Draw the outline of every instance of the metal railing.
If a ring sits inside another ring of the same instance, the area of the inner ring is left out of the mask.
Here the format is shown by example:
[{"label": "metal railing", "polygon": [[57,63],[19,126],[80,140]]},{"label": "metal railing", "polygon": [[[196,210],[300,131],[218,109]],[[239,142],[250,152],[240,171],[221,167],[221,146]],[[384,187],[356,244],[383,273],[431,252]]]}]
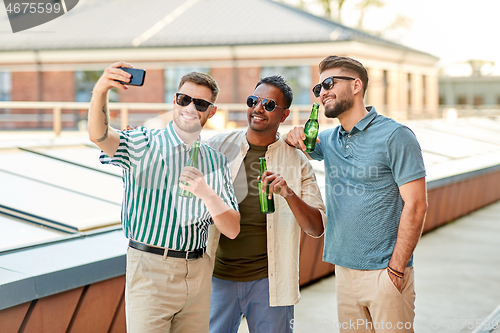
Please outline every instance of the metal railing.
[{"label": "metal railing", "polygon": [[[15,123],[28,122],[37,122],[52,123],[52,128],[56,136],[60,136],[63,121],[76,121],[86,120],[86,113],[91,103],[73,102],[23,102],[13,101],[11,102],[0,102],[0,123],[11,123],[11,128],[22,129],[22,127],[16,127]],[[398,120],[407,119],[419,119],[480,116],[493,117],[500,117],[500,105],[482,105],[478,106],[466,105],[455,105],[451,106],[442,106],[434,110],[416,110],[397,112],[385,112],[388,108],[384,106],[377,107],[378,112]],[[112,124],[123,129],[132,122],[142,123],[148,119],[172,110],[173,106],[169,103],[109,103],[108,106],[110,111]],[[248,108],[244,103],[217,103],[218,114],[221,119],[220,129],[224,129],[230,124],[241,126],[246,126],[246,112]],[[293,126],[304,124],[308,117],[311,109],[311,105],[293,105],[287,123]],[[63,110],[77,110],[85,114],[83,118],[73,114],[63,113]],[[334,121],[325,117],[323,112],[320,112],[319,119],[320,123],[333,123]],[[24,113],[19,110],[30,110]],[[45,110],[52,110],[48,114]]]},{"label": "metal railing", "polygon": [[[14,123],[27,122],[51,122],[53,130],[56,136],[60,136],[63,121],[77,121],[81,119],[72,114],[64,114],[62,110],[88,110],[90,103],[74,102],[0,102],[0,123],[10,122]],[[150,118],[172,110],[173,108],[172,104],[166,103],[109,103],[108,106],[113,122],[122,129],[129,125],[131,120],[131,114],[136,121],[143,122]],[[218,110],[218,114],[221,114],[223,123],[222,130],[230,122],[246,124],[246,112],[248,108],[244,103],[223,103],[217,104]],[[291,107],[291,115],[290,117],[292,125],[298,125],[305,122],[309,115],[311,109],[311,105],[296,105]],[[10,112],[13,110],[29,110],[29,112]],[[328,120],[324,117],[319,122],[327,122]],[[117,117],[113,111],[118,111],[119,118]],[[52,109],[51,113],[44,112]],[[131,113],[134,111],[139,111],[141,112]],[[18,127],[12,126],[15,130]]]}]

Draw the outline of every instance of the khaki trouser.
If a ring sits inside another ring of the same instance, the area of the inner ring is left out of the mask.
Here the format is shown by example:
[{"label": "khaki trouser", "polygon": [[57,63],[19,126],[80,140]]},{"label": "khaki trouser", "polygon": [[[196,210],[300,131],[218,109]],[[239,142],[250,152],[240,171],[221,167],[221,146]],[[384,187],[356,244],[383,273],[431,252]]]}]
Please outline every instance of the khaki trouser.
[{"label": "khaki trouser", "polygon": [[205,253],[202,258],[191,260],[161,256],[129,248],[127,252],[126,288],[125,296],[127,331],[131,333],[163,333],[167,332],[198,333],[208,332],[209,323],[212,267],[210,257]]},{"label": "khaki trouser", "polygon": [[413,267],[407,267],[404,272],[403,289],[400,293],[391,280],[386,269],[366,271],[335,266],[337,300],[340,332],[413,332],[415,291],[414,290],[414,274]]}]

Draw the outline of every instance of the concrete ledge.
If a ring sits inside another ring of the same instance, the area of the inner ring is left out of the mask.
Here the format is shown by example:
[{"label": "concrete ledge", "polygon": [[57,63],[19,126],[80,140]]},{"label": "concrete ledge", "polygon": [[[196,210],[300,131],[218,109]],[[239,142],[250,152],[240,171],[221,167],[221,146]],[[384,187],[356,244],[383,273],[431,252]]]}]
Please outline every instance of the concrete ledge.
[{"label": "concrete ledge", "polygon": [[0,310],[30,301],[116,277],[125,275],[127,240],[120,229],[110,232],[98,233],[68,241],[56,242],[42,246],[29,248],[14,252],[8,252],[0,255],[0,306]]},{"label": "concrete ledge", "polygon": [[451,184],[460,182],[488,174],[495,172],[500,171],[500,165],[493,166],[464,173],[443,178],[430,181],[427,182],[427,191],[432,190],[436,188],[443,187]]}]

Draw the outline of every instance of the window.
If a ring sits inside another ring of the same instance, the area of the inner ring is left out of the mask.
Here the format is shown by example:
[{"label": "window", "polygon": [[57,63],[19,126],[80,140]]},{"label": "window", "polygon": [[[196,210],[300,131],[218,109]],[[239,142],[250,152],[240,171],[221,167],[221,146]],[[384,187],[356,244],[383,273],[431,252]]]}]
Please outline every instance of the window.
[{"label": "window", "polygon": [[283,66],[275,66],[273,67],[263,67],[261,71],[261,78],[268,76],[275,75],[280,75],[284,77],[288,84],[292,89],[294,97],[293,100],[293,104],[311,104],[311,91],[312,85],[311,70],[309,66],[291,66],[287,67]]},{"label": "window", "polygon": [[439,95],[439,105],[445,105],[446,101],[445,96],[443,95]]},{"label": "window", "polygon": [[11,79],[11,73],[9,72],[0,72],[0,101],[10,101],[11,99],[11,92],[12,88]]},{"label": "window", "polygon": [[191,67],[170,67],[166,68],[164,72],[165,78],[165,103],[171,103],[174,95],[178,90],[178,86],[181,79],[185,74],[189,73],[194,71],[203,73],[210,74],[210,69],[206,67],[197,67],[193,66]]},{"label": "window", "polygon": [[462,95],[457,97],[457,103],[455,104],[460,105],[466,105],[467,103],[467,101],[466,96],[465,96]]},{"label": "window", "polygon": [[[102,74],[102,71],[74,71],[75,79],[75,102],[89,102],[91,98],[91,94],[95,84],[99,78]],[[109,91],[109,102],[119,102],[119,96],[117,90],[114,88]]]},{"label": "window", "polygon": [[473,104],[476,106],[483,105],[484,103],[484,97],[480,95],[475,95],[473,99]]}]

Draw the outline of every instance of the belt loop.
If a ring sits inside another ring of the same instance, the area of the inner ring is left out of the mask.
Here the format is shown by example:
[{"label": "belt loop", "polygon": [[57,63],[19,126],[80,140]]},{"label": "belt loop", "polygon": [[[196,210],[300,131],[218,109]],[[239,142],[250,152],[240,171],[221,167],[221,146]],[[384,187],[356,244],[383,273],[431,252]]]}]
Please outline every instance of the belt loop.
[{"label": "belt loop", "polygon": [[163,261],[166,261],[168,256],[168,250],[169,252],[168,248],[165,248],[164,252],[162,258],[163,256]]}]

